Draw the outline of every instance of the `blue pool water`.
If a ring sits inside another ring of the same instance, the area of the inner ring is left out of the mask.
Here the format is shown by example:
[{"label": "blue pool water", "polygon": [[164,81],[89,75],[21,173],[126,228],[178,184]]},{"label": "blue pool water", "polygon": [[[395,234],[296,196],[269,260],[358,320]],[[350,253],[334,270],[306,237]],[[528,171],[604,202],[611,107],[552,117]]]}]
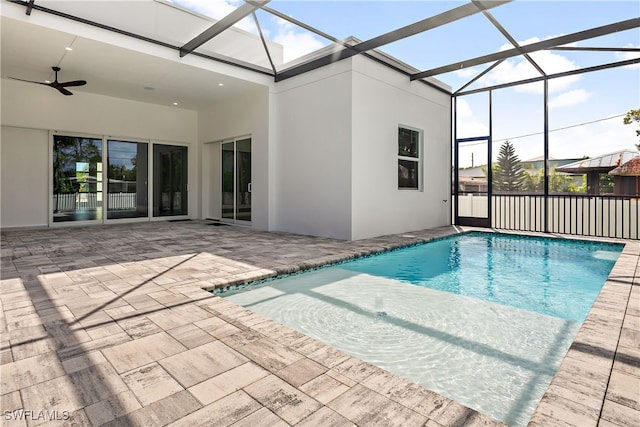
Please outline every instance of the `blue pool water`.
[{"label": "blue pool water", "polygon": [[620,245],[475,233],[470,233],[269,281],[223,297],[342,350],[350,354],[511,425],[525,426],[552,378],[622,249]]},{"label": "blue pool water", "polygon": [[486,233],[471,233],[361,259],[340,265],[341,269],[395,279],[407,283],[480,299],[574,321],[584,320],[622,249],[621,245],[502,235]]}]

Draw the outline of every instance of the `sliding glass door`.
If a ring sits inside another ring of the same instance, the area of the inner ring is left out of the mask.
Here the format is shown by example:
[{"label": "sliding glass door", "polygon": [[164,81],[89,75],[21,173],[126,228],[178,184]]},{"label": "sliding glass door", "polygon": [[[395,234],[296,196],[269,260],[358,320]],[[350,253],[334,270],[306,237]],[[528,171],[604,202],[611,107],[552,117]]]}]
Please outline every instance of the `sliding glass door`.
[{"label": "sliding glass door", "polygon": [[60,135],[53,135],[53,187],[52,208],[53,222],[86,221],[101,221],[103,210],[103,196],[102,139],[80,137]]},{"label": "sliding glass door", "polygon": [[[153,144],[153,150],[150,143],[113,139],[53,134],[52,141],[51,222],[93,222],[100,223],[110,220],[149,218],[150,209],[154,217],[186,216],[188,212],[188,181],[187,146]],[[151,203],[151,190],[153,195]]]},{"label": "sliding glass door", "polygon": [[221,143],[222,196],[221,209],[221,216],[224,220],[239,222],[251,222],[251,185],[251,138],[245,138]]},{"label": "sliding glass door", "polygon": [[153,145],[154,193],[153,217],[170,216],[180,216],[188,214],[187,171],[187,147],[183,146],[163,145]]},{"label": "sliding glass door", "polygon": [[107,193],[107,219],[148,217],[148,144],[144,143],[113,140],[107,140],[107,176],[108,180]]}]

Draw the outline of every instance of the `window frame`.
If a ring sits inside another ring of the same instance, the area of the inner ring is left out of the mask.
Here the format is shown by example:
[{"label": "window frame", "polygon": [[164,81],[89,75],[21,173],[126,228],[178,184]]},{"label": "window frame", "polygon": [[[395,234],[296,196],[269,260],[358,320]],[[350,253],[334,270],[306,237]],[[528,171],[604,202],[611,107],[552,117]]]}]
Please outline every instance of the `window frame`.
[{"label": "window frame", "polygon": [[[398,170],[397,177],[398,181],[397,183],[399,191],[423,191],[423,149],[424,151],[423,137],[424,133],[422,129],[417,128],[407,125],[399,124],[397,128],[398,130],[396,145],[396,155],[397,153],[396,165]],[[406,130],[417,133],[418,138],[417,157],[399,155],[400,141],[400,130]],[[417,172],[416,186],[401,186],[399,171],[401,161],[406,162],[411,162],[415,163],[416,172]]]}]

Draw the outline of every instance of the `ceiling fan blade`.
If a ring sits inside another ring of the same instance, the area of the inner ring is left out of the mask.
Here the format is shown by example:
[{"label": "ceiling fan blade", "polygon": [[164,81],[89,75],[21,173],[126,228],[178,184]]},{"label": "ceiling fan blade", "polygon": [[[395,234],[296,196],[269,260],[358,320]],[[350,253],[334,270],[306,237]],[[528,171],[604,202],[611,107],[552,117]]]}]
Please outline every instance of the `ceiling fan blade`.
[{"label": "ceiling fan blade", "polygon": [[49,83],[41,82],[28,80],[11,77],[8,77],[11,79],[26,82],[38,84],[49,86],[52,85]]},{"label": "ceiling fan blade", "polygon": [[84,80],[75,80],[77,81],[72,81],[59,83],[60,88],[61,87],[80,86],[86,85],[88,83]]},{"label": "ceiling fan blade", "polygon": [[73,95],[73,93],[62,87],[57,87],[55,88],[63,94],[69,96],[69,95]]},{"label": "ceiling fan blade", "polygon": [[53,88],[57,90],[64,95],[69,96],[74,94],[64,87],[82,86],[88,83],[84,80],[77,80],[59,83],[58,80],[58,73],[60,70],[60,68],[55,66],[51,68],[55,73],[55,80],[52,82],[44,82],[34,81],[16,78],[10,77],[9,78],[16,80],[48,86]]}]

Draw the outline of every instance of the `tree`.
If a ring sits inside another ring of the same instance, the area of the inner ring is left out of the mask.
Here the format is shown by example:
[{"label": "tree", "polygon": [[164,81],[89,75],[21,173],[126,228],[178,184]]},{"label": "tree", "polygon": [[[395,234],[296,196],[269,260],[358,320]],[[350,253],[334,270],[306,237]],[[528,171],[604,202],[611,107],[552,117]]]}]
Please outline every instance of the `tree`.
[{"label": "tree", "polygon": [[[633,124],[633,122],[640,123],[640,109],[632,109],[628,111],[623,120],[624,125]],[[636,130],[635,129],[636,135],[636,136],[640,137],[640,128]],[[637,149],[640,151],[640,144],[636,144]]]},{"label": "tree", "polygon": [[[570,176],[556,172],[556,168],[554,165],[549,172],[549,193],[568,193],[566,192],[576,193],[581,192],[581,186],[576,186],[573,180]],[[539,193],[544,192],[544,168],[540,168],[535,175],[531,175],[527,174],[526,179],[523,184],[523,190]],[[586,182],[584,185],[586,193]]]},{"label": "tree", "polygon": [[522,166],[518,157],[515,153],[515,149],[512,143],[507,140],[502,145],[498,157],[497,162],[494,166],[493,177],[493,189],[496,191],[504,191],[506,192],[519,191],[523,189],[528,175]]}]

